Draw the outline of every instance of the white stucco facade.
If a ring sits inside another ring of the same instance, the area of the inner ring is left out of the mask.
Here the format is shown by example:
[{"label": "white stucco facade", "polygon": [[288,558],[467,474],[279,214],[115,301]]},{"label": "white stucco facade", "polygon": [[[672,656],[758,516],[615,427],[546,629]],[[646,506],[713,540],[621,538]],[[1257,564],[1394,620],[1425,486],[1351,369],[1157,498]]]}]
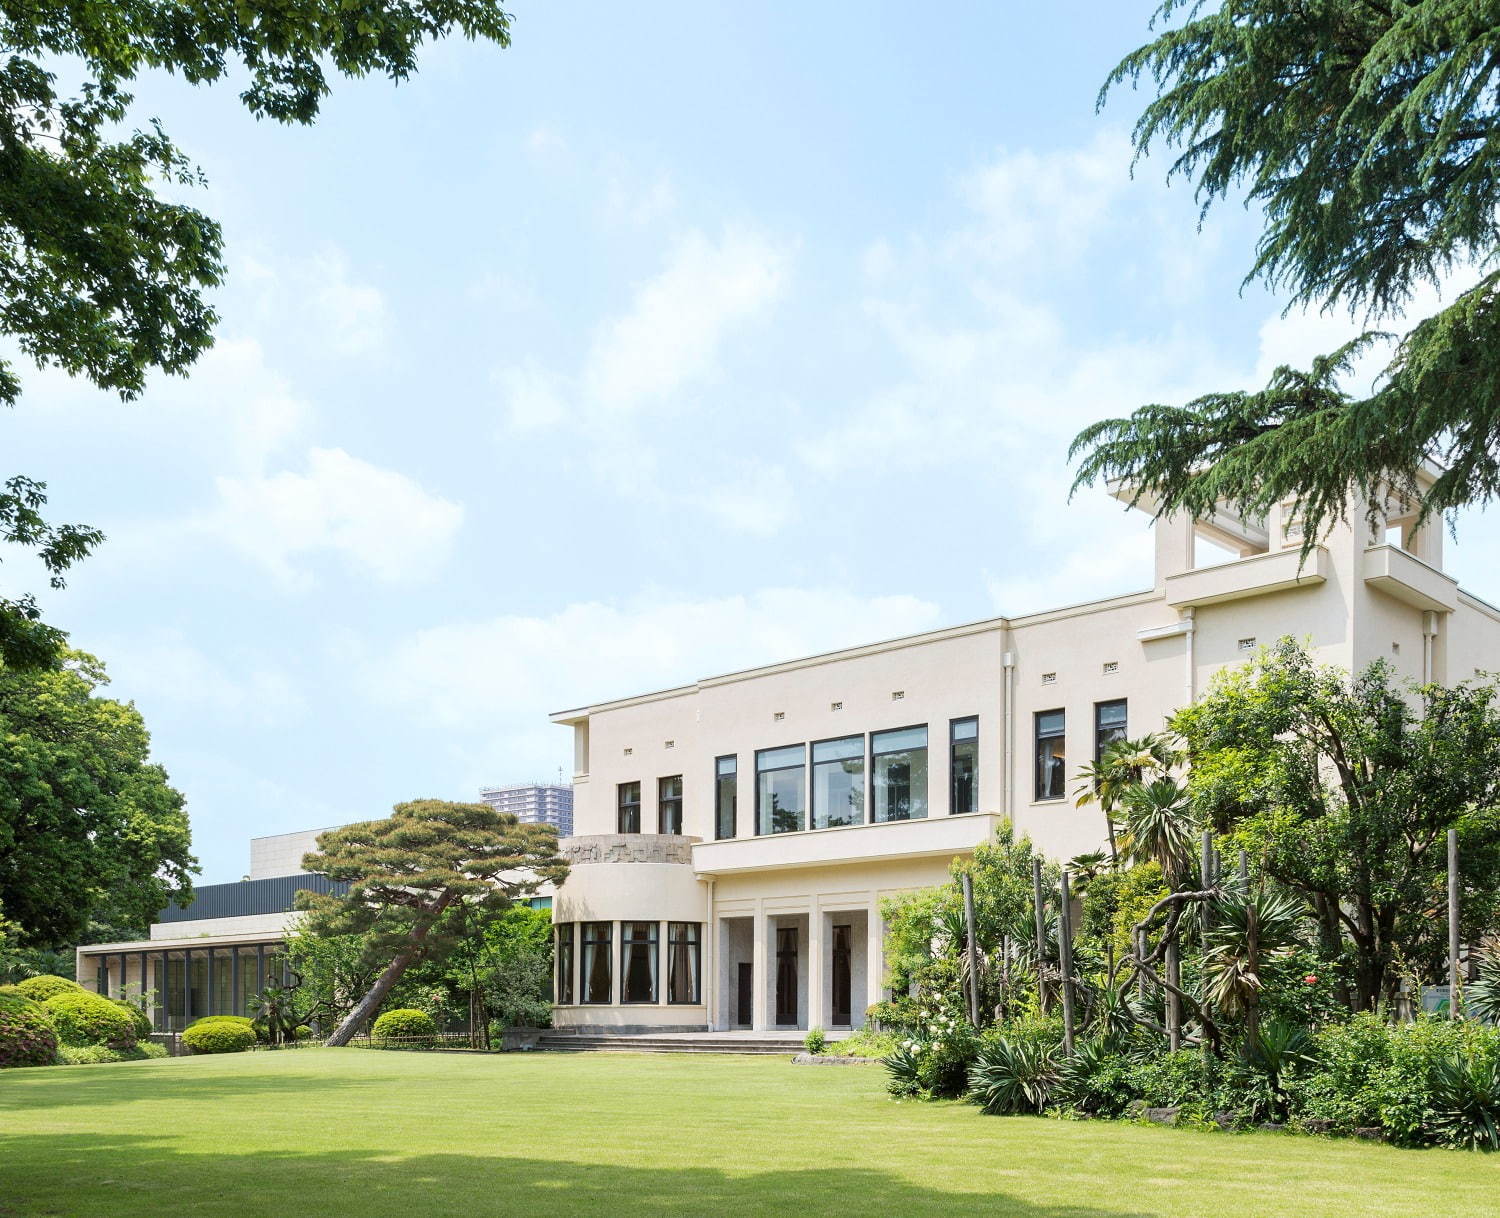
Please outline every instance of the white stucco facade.
[{"label": "white stucco facade", "polygon": [[[1223,512],[1207,523],[1170,519],[1156,525],[1156,569],[1142,592],[1016,618],[999,618],[701,680],[686,686],[557,713],[552,719],[574,733],[574,836],[563,843],[575,866],[553,902],[560,939],[556,1024],[584,1028],[858,1027],[867,1006],[885,996],[879,903],[892,894],[941,883],[952,859],[989,837],[1002,816],[1061,860],[1103,846],[1104,826],[1096,807],[1074,807],[1075,775],[1096,753],[1105,719],[1135,737],[1161,729],[1168,715],[1204,690],[1216,671],[1286,634],[1307,641],[1321,660],[1356,669],[1383,657],[1402,679],[1454,682],[1500,667],[1500,611],[1465,593],[1443,571],[1440,526],[1414,531],[1410,509],[1393,501],[1368,524],[1358,512],[1303,559],[1300,530],[1281,510],[1250,524]],[[814,829],[815,743],[843,740],[863,798],[858,824]],[[900,818],[870,824],[882,807],[875,777],[882,739],[909,742],[921,734],[881,737],[882,732],[926,728],[925,758],[902,753]],[[770,760],[789,763],[766,788],[802,805],[792,831],[770,832],[757,771]],[[954,787],[952,725],[973,720],[976,749],[956,763],[973,777]],[[737,812],[727,837],[719,770],[733,758]],[[1203,540],[1220,548],[1211,566],[1194,561]],[[1038,772],[1040,751],[1052,758],[1050,792]]]}]

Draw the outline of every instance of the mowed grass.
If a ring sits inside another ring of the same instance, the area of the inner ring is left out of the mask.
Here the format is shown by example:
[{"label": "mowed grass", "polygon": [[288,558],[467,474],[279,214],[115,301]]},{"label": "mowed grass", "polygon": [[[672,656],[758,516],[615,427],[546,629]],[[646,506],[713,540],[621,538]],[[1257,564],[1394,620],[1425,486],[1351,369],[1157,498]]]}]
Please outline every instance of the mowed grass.
[{"label": "mowed grass", "polygon": [[1451,1218],[1500,1212],[1500,1158],[1273,1134],[1234,1135],[1109,1123],[986,1117],[963,1103],[895,1102],[885,1097],[880,1067],[804,1067],[780,1058],[546,1054],[474,1055],[308,1049],[97,1066],[7,1071],[0,1075],[0,1215],[183,1216],[421,1218],[445,1215],[1019,1215],[1037,1218],[1110,1216],[1369,1215],[1440,1212]]}]

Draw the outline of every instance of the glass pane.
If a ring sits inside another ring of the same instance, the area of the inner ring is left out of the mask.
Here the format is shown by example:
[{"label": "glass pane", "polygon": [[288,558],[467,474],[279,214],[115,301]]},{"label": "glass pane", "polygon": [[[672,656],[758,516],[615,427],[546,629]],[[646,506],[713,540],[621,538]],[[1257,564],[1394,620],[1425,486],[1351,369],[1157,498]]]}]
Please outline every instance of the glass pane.
[{"label": "glass pane", "polygon": [[672,1003],[685,1003],[692,1004],[698,1002],[699,950],[699,923],[671,923],[669,935],[669,964],[668,1001]]},{"label": "glass pane", "polygon": [[978,743],[976,739],[969,738],[955,742],[952,747],[951,768],[951,783],[952,793],[950,814],[964,814],[977,811],[977,759]]},{"label": "glass pane", "polygon": [[873,761],[873,775],[874,821],[879,822],[925,818],[927,814],[927,753],[925,747],[877,755]]},{"label": "glass pane", "polygon": [[611,923],[586,923],[583,951],[583,964],[585,995],[584,1001],[588,1003],[609,1003],[611,996],[611,966],[610,935]]},{"label": "glass pane", "polygon": [[1039,737],[1037,744],[1036,798],[1040,800],[1064,798],[1065,790],[1065,737],[1059,734],[1047,737]]},{"label": "glass pane", "polygon": [[927,745],[927,726],[914,727],[876,733],[872,737],[872,751],[878,753],[898,750],[915,749],[924,749]]},{"label": "glass pane", "polygon": [[722,776],[725,775],[734,775],[737,770],[737,758],[733,756],[725,756],[717,759],[717,774]]},{"label": "glass pane", "polygon": [[722,839],[735,837],[736,831],[737,793],[737,777],[732,767],[726,774],[721,767],[720,774],[716,779],[716,837]]},{"label": "glass pane", "polygon": [[1065,712],[1061,710],[1050,711],[1038,713],[1036,717],[1037,732],[1038,736],[1060,734],[1065,730]]},{"label": "glass pane", "polygon": [[652,1003],[656,1001],[657,978],[656,923],[623,923],[622,928],[624,959],[622,978],[622,1001],[628,1003]]},{"label": "glass pane", "polygon": [[1123,700],[1102,703],[1096,704],[1097,722],[1101,729],[1105,727],[1124,727],[1127,719],[1127,702]]},{"label": "glass pane", "polygon": [[758,791],[759,833],[764,834],[800,831],[804,826],[804,766],[761,773],[758,777]]},{"label": "glass pane", "polygon": [[682,794],[682,780],[681,775],[659,779],[659,796],[664,799],[681,798]]},{"label": "glass pane", "polygon": [[756,754],[757,770],[764,770],[787,766],[802,765],[805,761],[805,746],[798,745],[775,749],[763,750]]},{"label": "glass pane", "polygon": [[813,768],[813,792],[814,828],[822,828],[861,824],[864,820],[864,761],[861,757],[819,764]]},{"label": "glass pane", "polygon": [[812,745],[813,762],[826,762],[852,758],[864,758],[864,741],[862,736],[853,736],[836,740],[817,742]]},{"label": "glass pane", "polygon": [[952,740],[957,741],[977,739],[977,718],[970,718],[953,722],[951,726]]}]

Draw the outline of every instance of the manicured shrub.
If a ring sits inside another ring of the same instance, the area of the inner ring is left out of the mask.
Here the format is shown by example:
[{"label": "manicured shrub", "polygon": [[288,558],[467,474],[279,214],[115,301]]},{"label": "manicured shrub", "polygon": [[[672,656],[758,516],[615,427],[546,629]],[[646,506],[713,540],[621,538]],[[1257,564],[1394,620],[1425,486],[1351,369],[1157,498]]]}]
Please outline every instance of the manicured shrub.
[{"label": "manicured shrub", "polygon": [[127,1048],[114,1048],[104,1045],[96,1045],[75,1047],[63,1046],[57,1050],[58,1064],[69,1065],[104,1064],[126,1061],[167,1058],[169,1054],[165,1046],[143,1041]]},{"label": "manicured shrub", "polygon": [[56,1022],[59,1042],[64,1045],[75,1046],[106,1044],[116,1047],[125,1047],[134,1044],[137,1038],[135,1022],[129,1014],[113,1001],[85,990],[57,992],[44,1004]]},{"label": "manicured shrub", "polygon": [[148,1037],[153,1030],[150,1018],[141,1008],[124,999],[114,999],[113,1001],[129,1014],[135,1027],[136,1035],[138,1040]]},{"label": "manicured shrub", "polygon": [[183,1043],[195,1054],[210,1054],[240,1052],[247,1050],[255,1044],[256,1035],[248,1020],[240,1021],[235,1017],[211,1017],[191,1024],[182,1034]]},{"label": "manicured shrub", "polygon": [[372,1030],[372,1038],[378,1042],[397,1039],[407,1043],[429,1042],[437,1030],[435,1022],[426,1012],[407,1008],[388,1011],[377,1017]]},{"label": "manicured shrub", "polygon": [[84,992],[82,987],[74,981],[54,975],[39,975],[22,980],[16,986],[22,995],[36,1002],[44,1002],[60,993],[71,992]]},{"label": "manicured shrub", "polygon": [[55,1061],[58,1045],[57,1029],[53,1017],[43,1006],[17,994],[0,995],[0,1068],[48,1065]]},{"label": "manicured shrub", "polygon": [[843,1056],[859,1057],[873,1059],[884,1059],[897,1049],[898,1041],[894,1034],[874,1030],[868,1025],[838,1042],[838,1053]]},{"label": "manicured shrub", "polygon": [[806,1052],[811,1055],[819,1055],[824,1052],[827,1044],[825,1031],[820,1027],[814,1027],[809,1030],[804,1040],[804,1047]]}]

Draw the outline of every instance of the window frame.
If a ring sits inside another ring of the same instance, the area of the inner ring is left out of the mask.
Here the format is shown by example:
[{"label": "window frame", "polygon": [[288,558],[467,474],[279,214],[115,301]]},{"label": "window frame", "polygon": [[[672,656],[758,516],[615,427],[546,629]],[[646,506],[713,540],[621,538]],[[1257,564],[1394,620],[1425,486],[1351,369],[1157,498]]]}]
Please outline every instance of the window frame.
[{"label": "window frame", "polygon": [[[659,921],[645,920],[620,920],[620,964],[619,1005],[659,1005],[661,984],[660,959],[661,925]],[[652,993],[650,997],[642,999],[629,998],[629,960],[632,947],[648,946]],[[628,933],[626,928],[645,927],[650,928],[646,939],[633,939]]]},{"label": "window frame", "polygon": [[[613,944],[615,923],[611,921],[590,921],[580,923],[581,941],[580,963],[590,957],[590,948],[597,950],[602,946],[602,954],[606,963],[607,975],[606,988],[608,992],[603,999],[591,999],[588,984],[592,969],[580,967],[579,1005],[614,1005]],[[589,927],[605,929],[603,938],[590,937]]]},{"label": "window frame", "polygon": [[[913,820],[930,818],[931,806],[930,798],[931,776],[931,725],[927,723],[914,723],[907,725],[872,731],[868,734],[867,755],[868,759],[867,824],[879,824],[902,823]],[[926,742],[921,749],[927,756],[924,778],[923,811],[921,816],[879,819],[875,791],[877,759],[882,756],[915,751],[909,748],[889,749],[878,752],[875,739],[879,736],[908,731],[922,729],[926,736]]]},{"label": "window frame", "polygon": [[[1056,707],[1033,712],[1033,778],[1034,782],[1033,801],[1053,803],[1066,799],[1067,716],[1065,707]],[[1048,753],[1048,757],[1060,756],[1063,762],[1062,792],[1055,795],[1044,794],[1043,788],[1042,749],[1044,739],[1049,740],[1061,739],[1063,751],[1059,754]],[[1061,730],[1043,737],[1042,732],[1042,717],[1051,715],[1061,715]]]},{"label": "window frame", "polygon": [[1128,697],[1097,701],[1093,704],[1094,712],[1094,761],[1096,765],[1102,760],[1103,753],[1107,745],[1101,744],[1102,734],[1101,712],[1104,708],[1118,706],[1124,709],[1124,715],[1121,727],[1121,734],[1117,739],[1128,739]]},{"label": "window frame", "polygon": [[[701,922],[668,921],[666,941],[668,963],[665,993],[667,1005],[702,1005],[702,986],[703,926]],[[690,957],[692,962],[691,997],[685,1000],[673,998],[673,971],[675,964],[674,948],[684,944],[691,948]],[[678,927],[692,930],[688,938],[678,938]]]},{"label": "window frame", "polygon": [[[683,774],[658,777],[657,782],[658,832],[661,835],[681,835],[683,831]],[[676,829],[669,829],[667,822],[667,809],[669,805],[675,805]],[[672,782],[677,783],[677,792],[675,796],[664,795],[664,784]]]},{"label": "window frame", "polygon": [[860,744],[860,761],[861,769],[859,785],[862,801],[867,800],[870,765],[870,741],[868,733],[850,733],[838,736],[810,741],[807,746],[807,822],[809,830],[852,827],[871,823],[868,803],[860,808],[860,818],[849,825],[818,825],[817,783],[816,778],[818,766],[836,765],[849,758],[843,758],[821,762],[816,761],[817,745],[859,740]]},{"label": "window frame", "polygon": [[[754,750],[755,770],[755,836],[777,836],[789,833],[806,831],[806,823],[808,815],[808,759],[809,755],[808,742],[803,742]],[[802,772],[802,805],[798,812],[799,822],[797,828],[784,830],[762,830],[761,799],[761,774],[766,773],[778,773],[799,768]],[[764,754],[779,752],[796,748],[802,750],[802,761],[796,765],[775,766],[762,769],[759,758]]]},{"label": "window frame", "polygon": [[[976,714],[949,719],[949,796],[948,815],[975,814],[979,809],[979,777],[978,770],[980,737],[979,728],[980,716]],[[972,772],[969,776],[972,806],[960,812],[957,808],[957,771],[955,763],[959,743],[972,744],[973,750]],[[954,734],[959,725],[974,724],[974,734],[971,740],[959,741]]]},{"label": "window frame", "polygon": [[[637,835],[641,833],[641,784],[639,780],[617,783],[617,833],[623,835]],[[634,828],[626,828],[626,811],[633,806],[634,811]],[[635,797],[633,804],[626,801],[625,796],[626,789],[635,787]]]},{"label": "window frame", "polygon": [[[729,840],[737,837],[738,803],[738,754],[728,754],[716,757],[714,767],[714,820],[715,840]],[[722,784],[727,777],[730,781],[729,833],[724,833],[723,809],[720,802],[723,794]],[[731,768],[727,774],[720,768],[725,761],[731,762]]]},{"label": "window frame", "polygon": [[576,942],[576,922],[556,923],[554,982],[557,1005],[575,1005],[576,989],[575,976],[577,959]]}]

